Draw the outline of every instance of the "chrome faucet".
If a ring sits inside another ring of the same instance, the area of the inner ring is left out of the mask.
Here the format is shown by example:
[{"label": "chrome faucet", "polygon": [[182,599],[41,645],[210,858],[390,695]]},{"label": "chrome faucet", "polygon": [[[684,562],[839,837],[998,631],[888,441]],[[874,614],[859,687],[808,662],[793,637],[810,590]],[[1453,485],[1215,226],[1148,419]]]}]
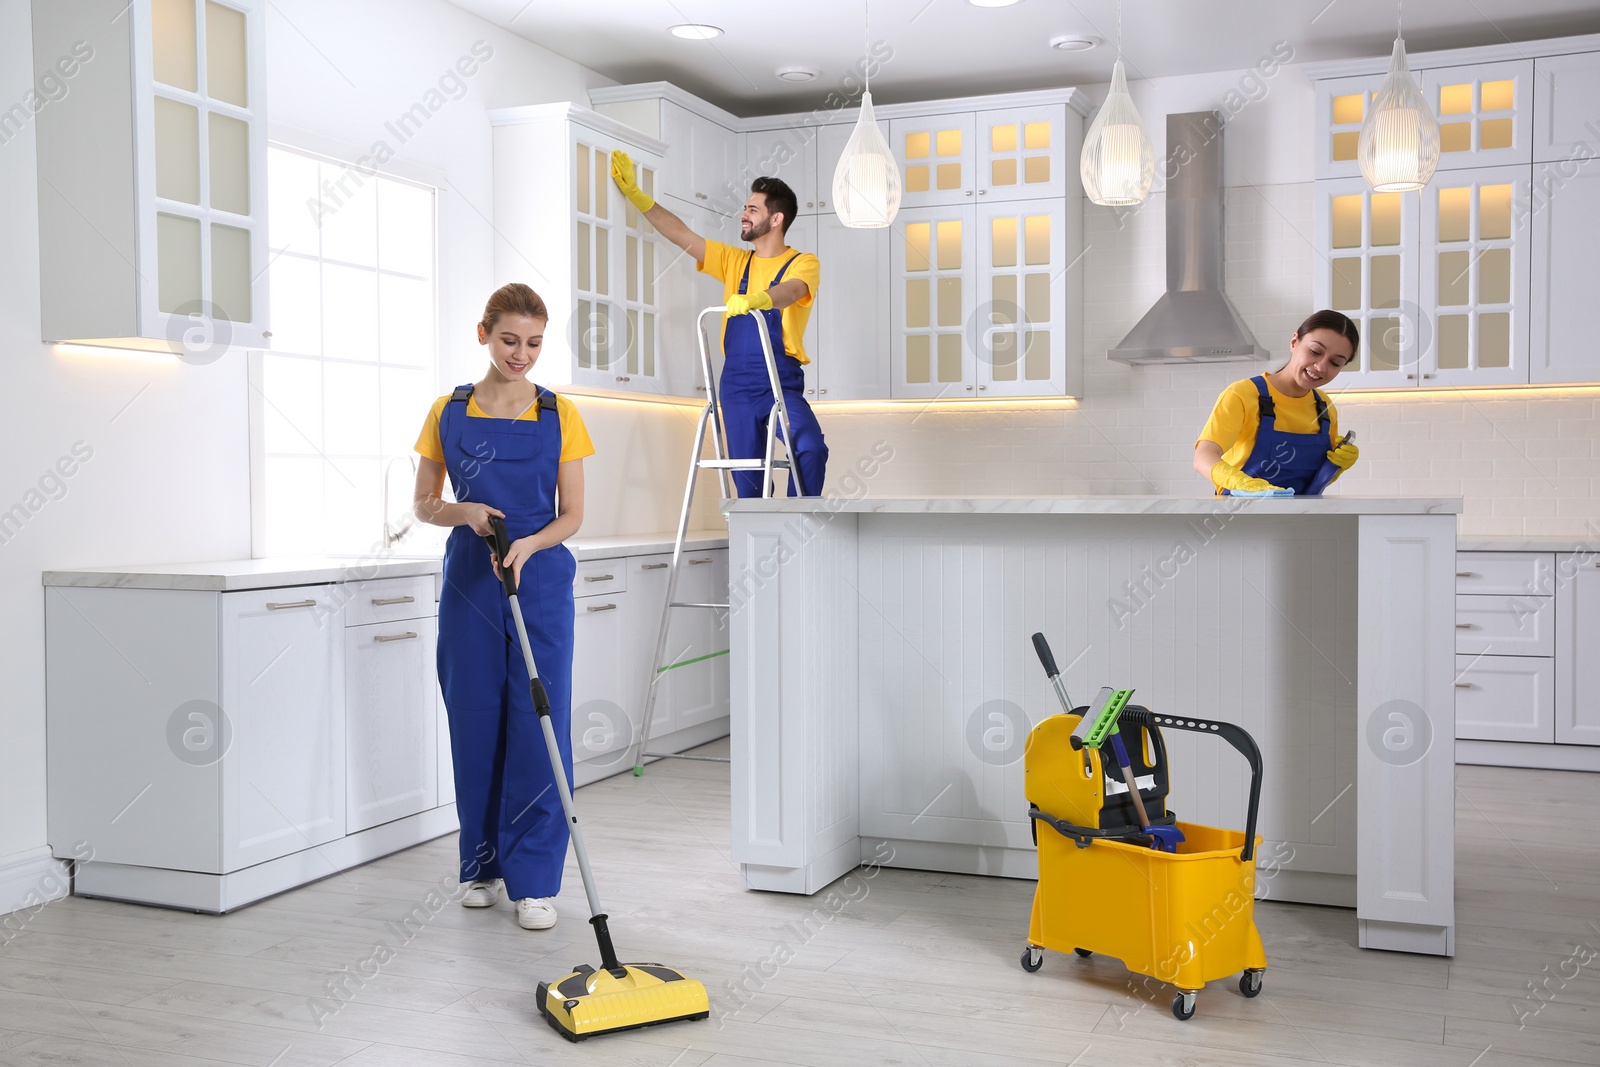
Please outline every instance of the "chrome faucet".
[{"label": "chrome faucet", "polygon": [[386,548],[392,547],[407,535],[416,523],[409,510],[398,524],[391,521],[389,503],[390,472],[395,463],[404,461],[408,463],[412,472],[414,484],[416,471],[416,462],[413,456],[392,457],[383,467],[383,541]]}]

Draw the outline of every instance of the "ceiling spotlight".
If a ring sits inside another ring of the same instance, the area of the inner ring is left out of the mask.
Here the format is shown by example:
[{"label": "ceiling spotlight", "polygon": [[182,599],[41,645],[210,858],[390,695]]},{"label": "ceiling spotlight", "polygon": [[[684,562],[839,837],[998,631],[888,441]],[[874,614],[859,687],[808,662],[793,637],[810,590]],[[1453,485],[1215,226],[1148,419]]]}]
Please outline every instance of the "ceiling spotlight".
[{"label": "ceiling spotlight", "polygon": [[1069,52],[1078,52],[1090,50],[1104,43],[1103,39],[1093,36],[1073,34],[1054,37],[1048,42],[1053,49]]},{"label": "ceiling spotlight", "polygon": [[815,68],[800,66],[786,66],[778,68],[775,72],[777,78],[787,82],[808,82],[818,77],[821,72]]},{"label": "ceiling spotlight", "polygon": [[1011,6],[1019,2],[1019,0],[968,0],[974,6],[985,8],[995,8]]},{"label": "ceiling spotlight", "polygon": [[718,27],[702,24],[681,24],[669,27],[669,32],[678,38],[693,40],[708,40],[722,35],[724,31]]}]

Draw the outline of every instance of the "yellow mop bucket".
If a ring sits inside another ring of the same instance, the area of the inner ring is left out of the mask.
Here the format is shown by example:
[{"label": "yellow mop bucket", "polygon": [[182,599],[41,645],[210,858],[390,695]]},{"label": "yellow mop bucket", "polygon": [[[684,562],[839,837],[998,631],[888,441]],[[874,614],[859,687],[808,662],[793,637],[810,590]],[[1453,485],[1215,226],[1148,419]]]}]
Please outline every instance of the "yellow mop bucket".
[{"label": "yellow mop bucket", "polygon": [[1249,998],[1260,993],[1266,960],[1254,919],[1256,825],[1261,784],[1260,752],[1249,734],[1233,724],[1173,717],[1129,708],[1121,722],[1148,730],[1177,729],[1220,736],[1246,756],[1253,770],[1245,832],[1177,822],[1185,837],[1174,852],[1156,851],[1138,826],[1101,826],[1107,794],[1122,787],[1104,774],[1098,749],[1072,747],[1068,741],[1081,716],[1069,713],[1045,719],[1030,735],[1025,760],[1026,792],[1038,844],[1039,876],[1022,967],[1031,972],[1041,968],[1044,948],[1086,956],[1097,953],[1118,958],[1132,971],[1172,984],[1178,991],[1171,1010],[1181,1020],[1193,1016],[1197,992],[1209,981],[1241,972],[1239,991]]}]

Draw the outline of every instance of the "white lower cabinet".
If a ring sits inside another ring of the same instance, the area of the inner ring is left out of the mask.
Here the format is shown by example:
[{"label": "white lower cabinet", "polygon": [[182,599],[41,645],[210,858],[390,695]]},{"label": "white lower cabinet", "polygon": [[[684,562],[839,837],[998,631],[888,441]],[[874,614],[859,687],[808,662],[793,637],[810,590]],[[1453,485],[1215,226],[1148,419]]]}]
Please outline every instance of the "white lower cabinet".
[{"label": "white lower cabinet", "polygon": [[[435,579],[431,574],[343,582],[339,566],[321,567],[322,582],[230,590],[228,584],[261,584],[262,561],[246,561],[198,574],[194,571],[118,573],[112,582],[93,572],[46,573],[47,748],[48,834],[57,856],[68,857],[92,848],[92,860],[76,864],[74,892],[209,912],[224,912],[456,829],[454,808],[439,799],[438,702],[434,671]],[[270,573],[291,581],[319,569]]]},{"label": "white lower cabinet", "polygon": [[431,616],[392,622],[350,626],[345,630],[346,692],[346,830],[352,833],[435,807],[439,804],[438,707],[435,659],[438,620]]},{"label": "white lower cabinet", "polygon": [[1600,770],[1600,663],[1592,653],[1600,642],[1600,569],[1595,552],[1568,548],[1558,551],[1463,551],[1458,553],[1456,612],[1456,736],[1458,762]]},{"label": "white lower cabinet", "polygon": [[[643,712],[666,591],[670,552],[581,562],[577,581],[572,732],[575,783],[580,786],[631,769],[632,748],[643,727]],[[666,653],[667,664],[684,664],[661,674],[651,730],[651,749],[678,752],[727,735],[729,699],[726,618],[707,609],[675,608]],[[717,547],[684,550],[677,594],[678,602],[723,603],[728,597],[727,549]],[[585,578],[609,577],[609,581],[587,583],[609,591],[585,596]]]}]

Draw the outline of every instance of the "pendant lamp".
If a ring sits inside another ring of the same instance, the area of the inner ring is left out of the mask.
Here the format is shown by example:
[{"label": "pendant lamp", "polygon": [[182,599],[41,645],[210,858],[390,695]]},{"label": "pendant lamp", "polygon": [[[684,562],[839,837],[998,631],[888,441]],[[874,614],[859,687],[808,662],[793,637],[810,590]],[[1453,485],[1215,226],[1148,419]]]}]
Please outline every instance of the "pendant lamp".
[{"label": "pendant lamp", "polygon": [[845,226],[853,228],[880,228],[890,226],[897,213],[902,199],[902,182],[898,164],[876,123],[870,91],[870,72],[864,67],[864,91],[858,120],[836,167],[832,188],[836,214]]},{"label": "pendant lamp", "polygon": [[1087,133],[1080,159],[1080,173],[1086,194],[1094,204],[1104,206],[1127,206],[1141,203],[1147,198],[1154,176],[1153,149],[1128,90],[1121,55],[1121,3],[1117,7],[1117,54],[1109,93]]},{"label": "pendant lamp", "polygon": [[1361,172],[1372,189],[1381,192],[1413,191],[1425,187],[1435,172],[1440,156],[1440,124],[1418,86],[1410,76],[1402,37],[1396,36],[1388,73],[1366,115],[1358,140],[1357,155]]}]

